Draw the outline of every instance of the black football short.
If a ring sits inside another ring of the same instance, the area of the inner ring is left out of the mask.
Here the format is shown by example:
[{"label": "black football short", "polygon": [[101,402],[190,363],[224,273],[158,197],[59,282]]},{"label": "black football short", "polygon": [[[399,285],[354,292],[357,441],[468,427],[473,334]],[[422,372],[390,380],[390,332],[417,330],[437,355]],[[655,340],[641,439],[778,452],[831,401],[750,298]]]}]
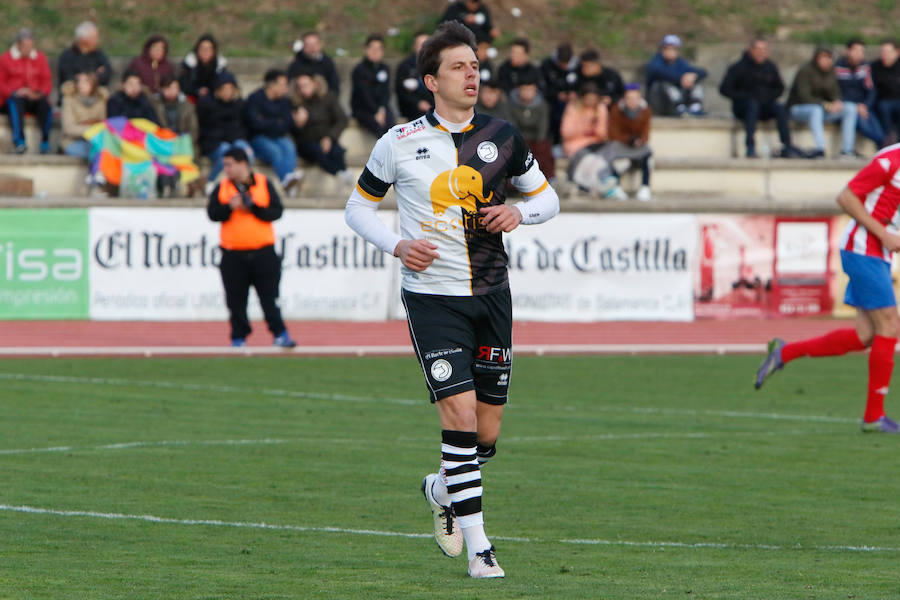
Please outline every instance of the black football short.
[{"label": "black football short", "polygon": [[471,390],[475,390],[478,401],[501,406],[507,402],[512,362],[512,306],[510,292],[507,288],[489,294],[474,296],[449,296],[414,293],[402,289],[402,298],[406,309],[411,339],[424,373],[432,402]]}]

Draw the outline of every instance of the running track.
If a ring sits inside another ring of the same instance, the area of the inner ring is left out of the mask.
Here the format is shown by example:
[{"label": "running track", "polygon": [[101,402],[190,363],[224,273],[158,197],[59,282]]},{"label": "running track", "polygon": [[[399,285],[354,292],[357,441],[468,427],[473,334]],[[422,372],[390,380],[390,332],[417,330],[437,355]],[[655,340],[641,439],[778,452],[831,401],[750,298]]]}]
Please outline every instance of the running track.
[{"label": "running track", "polygon": [[[287,323],[289,330],[300,345],[294,351],[272,348],[270,336],[263,323],[257,323],[245,349],[228,348],[228,328],[225,322],[130,322],[10,321],[0,323],[0,356],[134,355],[139,356],[172,355],[290,354],[323,355],[410,354],[411,348],[405,321],[369,322],[296,321]],[[815,336],[839,327],[852,327],[851,321],[822,318],[795,318],[759,320],[702,320],[688,323],[652,322],[549,323],[539,322],[517,322],[514,326],[514,345],[517,353],[761,353],[766,341],[777,336],[790,340]]]}]

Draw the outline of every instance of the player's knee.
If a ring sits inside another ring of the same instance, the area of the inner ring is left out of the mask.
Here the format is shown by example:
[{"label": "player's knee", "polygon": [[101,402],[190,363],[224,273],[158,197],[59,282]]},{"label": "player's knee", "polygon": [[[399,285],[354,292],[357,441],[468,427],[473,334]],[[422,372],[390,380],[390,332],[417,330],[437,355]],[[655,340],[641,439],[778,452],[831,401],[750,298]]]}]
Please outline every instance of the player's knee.
[{"label": "player's knee", "polygon": [[496,444],[484,445],[478,442],[476,450],[477,459],[479,463],[479,465],[483,465],[496,455]]}]

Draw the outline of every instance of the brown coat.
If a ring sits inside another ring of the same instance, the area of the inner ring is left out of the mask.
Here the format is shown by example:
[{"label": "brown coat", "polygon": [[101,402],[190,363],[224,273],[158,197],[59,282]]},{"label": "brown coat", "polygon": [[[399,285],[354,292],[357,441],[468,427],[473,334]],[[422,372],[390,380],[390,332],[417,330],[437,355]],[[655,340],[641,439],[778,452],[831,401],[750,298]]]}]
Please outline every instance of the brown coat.
[{"label": "brown coat", "polygon": [[68,81],[63,84],[60,90],[63,96],[61,121],[62,133],[61,145],[64,148],[73,142],[82,138],[83,133],[94,124],[104,120],[107,114],[106,107],[109,94],[105,87],[98,87],[93,94],[94,102],[88,107],[77,95],[75,81]]},{"label": "brown coat", "polygon": [[642,111],[634,118],[629,118],[626,114],[624,108],[624,100],[613,105],[610,114],[609,139],[631,146],[638,139],[645,145],[649,140],[652,111],[645,103]]}]

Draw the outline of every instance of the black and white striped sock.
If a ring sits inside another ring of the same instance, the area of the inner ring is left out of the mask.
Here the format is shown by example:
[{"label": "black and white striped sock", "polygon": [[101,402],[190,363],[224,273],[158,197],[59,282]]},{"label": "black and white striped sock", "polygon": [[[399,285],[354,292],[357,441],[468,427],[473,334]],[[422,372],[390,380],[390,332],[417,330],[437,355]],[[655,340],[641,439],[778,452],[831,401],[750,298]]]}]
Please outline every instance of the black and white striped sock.
[{"label": "black and white striped sock", "polygon": [[478,553],[491,547],[483,529],[482,496],[482,486],[479,463],[476,452],[477,440],[476,433],[448,430],[442,430],[442,465],[452,506],[464,536],[470,561]]}]

